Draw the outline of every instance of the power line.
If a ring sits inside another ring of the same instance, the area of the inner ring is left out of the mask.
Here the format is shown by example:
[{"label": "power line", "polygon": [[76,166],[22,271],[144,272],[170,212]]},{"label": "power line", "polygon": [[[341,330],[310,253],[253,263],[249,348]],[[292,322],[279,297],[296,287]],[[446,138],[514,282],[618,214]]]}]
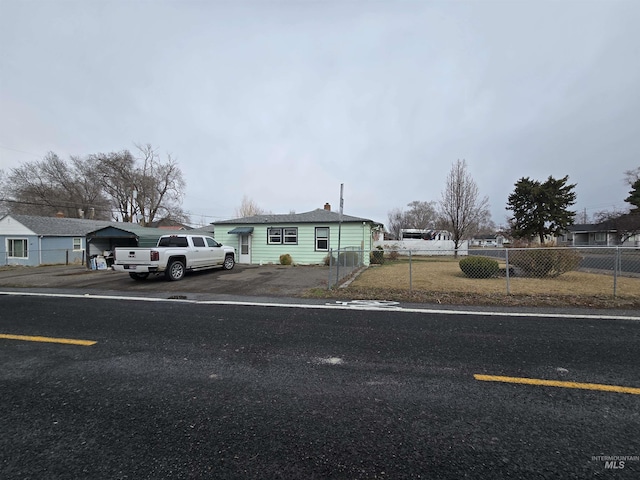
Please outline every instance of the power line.
[{"label": "power line", "polygon": [[22,153],[30,155],[37,157],[42,157],[42,154],[37,154],[32,152],[28,152],[26,151],[0,145],[0,148],[7,150],[10,150],[15,152]]}]

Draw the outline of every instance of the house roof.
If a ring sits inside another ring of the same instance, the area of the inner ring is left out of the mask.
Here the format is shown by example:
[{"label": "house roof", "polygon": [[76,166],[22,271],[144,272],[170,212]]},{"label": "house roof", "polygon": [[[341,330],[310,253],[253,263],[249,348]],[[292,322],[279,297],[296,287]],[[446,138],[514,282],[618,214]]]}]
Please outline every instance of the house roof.
[{"label": "house roof", "polygon": [[607,231],[615,231],[615,229],[608,225],[606,225],[606,222],[595,224],[575,224],[567,227],[568,232],[577,233],[606,232]]},{"label": "house roof", "polygon": [[47,217],[13,214],[9,214],[2,218],[10,217],[38,235],[53,236],[72,236],[85,235],[89,232],[112,224],[114,222],[95,220],[69,218]]},{"label": "house roof", "polygon": [[33,232],[37,235],[50,236],[90,236],[96,237],[133,236],[138,238],[151,239],[155,238],[156,242],[160,236],[170,233],[165,230],[145,227],[132,223],[70,218],[47,217],[13,214],[4,216],[3,219],[9,217],[16,221]]},{"label": "house roof", "polygon": [[[265,214],[215,222],[214,225],[218,225],[231,224],[235,225],[240,224],[283,224],[306,223],[340,223],[340,213],[318,208],[319,209],[308,212],[296,214]],[[360,223],[365,222],[379,224],[367,218],[356,217],[342,214],[342,223],[356,222]]]}]

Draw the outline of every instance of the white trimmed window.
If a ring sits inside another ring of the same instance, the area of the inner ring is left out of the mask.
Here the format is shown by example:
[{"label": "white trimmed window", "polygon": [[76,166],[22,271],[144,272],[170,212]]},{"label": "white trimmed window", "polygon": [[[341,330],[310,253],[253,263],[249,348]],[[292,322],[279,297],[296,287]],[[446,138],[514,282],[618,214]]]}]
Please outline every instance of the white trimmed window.
[{"label": "white trimmed window", "polygon": [[328,251],[329,247],[329,227],[316,227],[315,232],[315,241],[316,251]]},{"label": "white trimmed window", "polygon": [[73,239],[73,249],[74,251],[78,251],[82,250],[82,239],[78,237],[74,238]]},{"label": "white trimmed window", "polygon": [[297,244],[298,242],[298,229],[296,228],[284,228],[284,244]]},{"label": "white trimmed window", "polygon": [[28,243],[27,239],[7,239],[7,250],[9,258],[15,258],[28,259]]},{"label": "white trimmed window", "polygon": [[268,228],[267,233],[267,240],[268,244],[281,244],[282,242],[282,228]]}]

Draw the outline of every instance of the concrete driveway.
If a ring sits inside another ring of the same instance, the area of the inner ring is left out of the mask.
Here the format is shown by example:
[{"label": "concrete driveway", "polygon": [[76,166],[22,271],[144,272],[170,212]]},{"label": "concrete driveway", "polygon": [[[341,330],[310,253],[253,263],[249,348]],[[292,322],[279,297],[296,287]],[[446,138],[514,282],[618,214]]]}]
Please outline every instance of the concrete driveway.
[{"label": "concrete driveway", "polygon": [[210,294],[240,296],[294,297],[311,288],[327,286],[329,270],[326,266],[237,265],[230,271],[219,269],[188,273],[183,280],[176,282],[167,281],[163,276],[150,276],[146,281],[134,281],[126,274],[111,270],[97,271],[88,270],[83,266],[69,266],[17,267],[0,267],[0,288],[61,289],[89,293],[127,292],[135,296],[146,295],[152,296],[165,295]]}]

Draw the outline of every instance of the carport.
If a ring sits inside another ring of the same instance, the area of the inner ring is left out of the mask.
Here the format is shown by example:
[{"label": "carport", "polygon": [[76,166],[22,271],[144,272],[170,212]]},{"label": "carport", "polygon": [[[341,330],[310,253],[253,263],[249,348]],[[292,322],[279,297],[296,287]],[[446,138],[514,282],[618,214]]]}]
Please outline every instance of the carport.
[{"label": "carport", "polygon": [[116,247],[155,247],[160,236],[172,233],[164,229],[144,227],[132,224],[128,224],[121,227],[109,226],[88,233],[86,237],[87,251],[87,267],[91,269],[91,259],[100,256],[104,256],[108,265],[113,256],[112,253]]}]

